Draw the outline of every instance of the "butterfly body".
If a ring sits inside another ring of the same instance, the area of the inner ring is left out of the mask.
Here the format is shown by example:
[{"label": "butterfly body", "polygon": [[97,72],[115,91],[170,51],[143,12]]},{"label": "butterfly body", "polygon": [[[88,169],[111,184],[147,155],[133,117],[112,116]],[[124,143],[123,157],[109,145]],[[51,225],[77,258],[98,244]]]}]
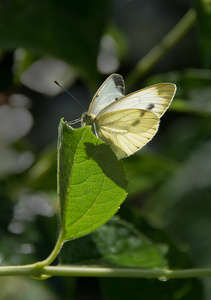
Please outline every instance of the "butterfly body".
[{"label": "butterfly body", "polygon": [[159,125],[159,120],[170,104],[176,92],[176,86],[171,83],[163,83],[154,85],[125,96],[125,88],[122,76],[117,74],[112,74],[100,87],[94,96],[89,108],[88,112],[82,114],[81,122],[83,126],[91,125],[96,136],[102,140],[112,148],[118,159],[123,158],[132,154],[143,147],[148,142],[149,142],[156,133]]}]

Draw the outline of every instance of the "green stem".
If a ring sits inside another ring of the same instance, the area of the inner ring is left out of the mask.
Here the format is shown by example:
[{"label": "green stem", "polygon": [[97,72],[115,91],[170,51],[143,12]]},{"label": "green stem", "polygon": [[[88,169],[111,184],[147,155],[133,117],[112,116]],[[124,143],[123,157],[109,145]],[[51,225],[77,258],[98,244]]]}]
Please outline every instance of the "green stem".
[{"label": "green stem", "polygon": [[33,276],[39,278],[46,278],[51,276],[82,277],[100,277],[139,278],[148,278],[146,279],[155,278],[164,281],[169,279],[190,278],[207,277],[211,277],[211,269],[197,269],[175,270],[151,269],[129,268],[109,268],[75,267],[47,266],[42,269],[38,269],[33,265],[4,267],[0,267],[0,276]]},{"label": "green stem", "polygon": [[34,266],[37,264],[32,264],[30,265],[26,265],[20,266],[22,265],[14,266],[6,266],[0,267],[0,276],[34,276],[38,277],[42,275],[41,269],[38,269]]},{"label": "green stem", "polygon": [[64,242],[64,235],[63,230],[61,230],[58,238],[54,248],[51,253],[45,260],[32,264],[29,265],[9,266],[0,267],[0,276],[31,276],[37,279],[46,279],[51,276],[46,274],[45,275],[44,268],[52,263],[55,259],[60,251],[61,248]]},{"label": "green stem", "polygon": [[159,44],[158,44],[139,61],[136,67],[126,78],[126,85],[127,87],[131,87],[133,85],[140,79],[166,54],[167,50],[168,51],[181,39],[192,26],[195,22],[196,18],[196,13],[194,9],[189,9],[189,10],[185,15],[177,24],[162,40]]},{"label": "green stem", "polygon": [[173,278],[181,278],[202,277],[211,277],[211,269],[198,269],[176,270],[150,269],[128,268],[95,268],[89,267],[85,268],[77,267],[59,267],[61,266],[53,267],[49,266],[49,267],[44,268],[45,275],[57,276],[86,277],[105,277],[138,278],[156,278],[161,280],[165,280]]},{"label": "green stem", "polygon": [[49,256],[44,260],[40,262],[38,262],[34,264],[35,268],[42,268],[51,264],[55,259],[59,253],[62,246],[64,242],[64,235],[63,230],[60,230],[60,233],[54,248]]}]

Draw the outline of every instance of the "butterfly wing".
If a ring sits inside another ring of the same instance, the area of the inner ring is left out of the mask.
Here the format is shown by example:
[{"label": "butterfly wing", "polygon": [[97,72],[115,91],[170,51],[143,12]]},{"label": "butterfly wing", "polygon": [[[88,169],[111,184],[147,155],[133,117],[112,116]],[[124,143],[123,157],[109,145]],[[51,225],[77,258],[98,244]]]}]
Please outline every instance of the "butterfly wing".
[{"label": "butterfly wing", "polygon": [[131,109],[136,108],[153,112],[155,114],[160,118],[168,108],[175,94],[176,90],[176,85],[169,83],[161,83],[143,89],[136,92],[130,94],[112,103],[106,107],[99,113],[98,118],[107,113],[124,109]]},{"label": "butterfly wing", "polygon": [[95,124],[96,132],[99,138],[109,145],[112,149],[116,155],[118,159],[123,158],[132,154],[144,146],[148,142],[150,141],[157,131],[159,123],[159,118],[153,112],[140,109],[128,109],[124,110],[121,110],[102,115]]},{"label": "butterfly wing", "polygon": [[125,88],[124,81],[121,75],[117,74],[112,74],[112,75],[108,77],[106,81],[102,84],[94,96],[89,108],[88,113],[88,115],[92,115],[94,117],[101,111],[110,104],[119,99],[125,96]]}]

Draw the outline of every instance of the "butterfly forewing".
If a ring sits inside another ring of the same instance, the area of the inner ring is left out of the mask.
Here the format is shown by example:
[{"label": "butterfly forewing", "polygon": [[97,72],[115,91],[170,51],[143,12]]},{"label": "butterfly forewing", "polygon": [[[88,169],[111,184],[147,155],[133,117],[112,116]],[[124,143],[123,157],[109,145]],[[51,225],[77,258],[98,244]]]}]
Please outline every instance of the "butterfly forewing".
[{"label": "butterfly forewing", "polygon": [[89,108],[88,113],[89,114],[95,117],[101,111],[110,104],[119,99],[125,96],[125,88],[124,81],[121,75],[115,74],[110,75],[107,80],[103,83],[94,96]]},{"label": "butterfly forewing", "polygon": [[125,91],[124,82],[122,76],[117,74],[112,74],[101,86],[96,93],[90,105],[88,112],[82,115],[82,126],[91,125],[97,136],[106,143],[109,144],[116,155],[119,159],[123,158],[132,154],[144,146],[148,142],[150,141],[157,131],[159,123],[159,120],[169,106],[176,92],[176,86],[171,83],[162,83],[151,86],[125,96]]},{"label": "butterfly forewing", "polygon": [[112,112],[101,116],[96,124],[96,128],[97,134],[104,142],[110,145],[112,149],[115,153],[118,159],[123,158],[132,154],[144,146],[148,142],[150,141],[155,134],[158,128],[159,122],[159,118],[153,112],[139,109],[126,109]]},{"label": "butterfly forewing", "polygon": [[160,83],[162,84],[157,84],[143,89],[128,95],[114,102],[103,109],[96,118],[100,118],[104,114],[123,109],[128,109],[137,108],[150,111],[157,115],[160,118],[164,113],[169,106],[175,94],[176,90],[176,86],[171,83]]}]

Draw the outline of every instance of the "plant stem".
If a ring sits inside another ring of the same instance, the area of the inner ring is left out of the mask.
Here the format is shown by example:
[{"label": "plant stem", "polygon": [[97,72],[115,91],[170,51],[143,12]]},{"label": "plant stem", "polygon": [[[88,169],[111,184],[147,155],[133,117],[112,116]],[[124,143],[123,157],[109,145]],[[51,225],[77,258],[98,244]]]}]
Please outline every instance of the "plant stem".
[{"label": "plant stem", "polygon": [[49,256],[44,260],[40,262],[38,262],[32,265],[36,266],[34,267],[36,268],[42,268],[51,264],[55,259],[59,253],[62,246],[64,242],[64,237],[63,230],[60,230],[60,234],[59,235],[56,243],[54,248]]},{"label": "plant stem", "polygon": [[20,266],[22,265],[14,266],[6,266],[0,267],[0,276],[38,276],[42,275],[42,273],[40,269],[35,268],[35,265],[37,264],[32,264],[30,265],[26,265]]},{"label": "plant stem", "polygon": [[0,267],[0,276],[31,276],[37,279],[46,279],[51,276],[44,274],[44,267],[45,267],[52,263],[57,256],[64,242],[64,238],[63,237],[64,235],[63,230],[60,230],[60,233],[54,248],[49,256],[44,260],[33,264],[26,265],[20,266],[22,265],[16,266],[6,266]]},{"label": "plant stem", "polygon": [[136,278],[145,278],[149,279],[152,278],[156,278],[162,281],[170,279],[188,278],[201,277],[211,277],[211,269],[197,269],[175,270],[152,269],[132,268],[110,268],[74,267],[51,266],[47,266],[42,269],[38,269],[33,265],[4,267],[0,267],[0,276],[35,276],[38,278],[53,276],[79,277],[97,277]]},{"label": "plant stem", "polygon": [[196,14],[195,10],[191,8],[188,11],[185,15],[169,33],[163,38],[159,44],[158,44],[140,60],[135,68],[126,78],[126,85],[127,87],[131,87],[133,85],[140,79],[166,54],[167,50],[168,51],[181,39],[192,26],[195,22],[196,18]]},{"label": "plant stem", "polygon": [[172,278],[181,278],[202,277],[211,277],[211,269],[197,269],[175,270],[154,269],[131,268],[95,268],[89,267],[85,268],[77,267],[59,267],[61,266],[53,267],[49,266],[43,269],[46,275],[62,276],[94,277],[111,277],[134,278],[156,278],[162,280],[166,280]]}]

